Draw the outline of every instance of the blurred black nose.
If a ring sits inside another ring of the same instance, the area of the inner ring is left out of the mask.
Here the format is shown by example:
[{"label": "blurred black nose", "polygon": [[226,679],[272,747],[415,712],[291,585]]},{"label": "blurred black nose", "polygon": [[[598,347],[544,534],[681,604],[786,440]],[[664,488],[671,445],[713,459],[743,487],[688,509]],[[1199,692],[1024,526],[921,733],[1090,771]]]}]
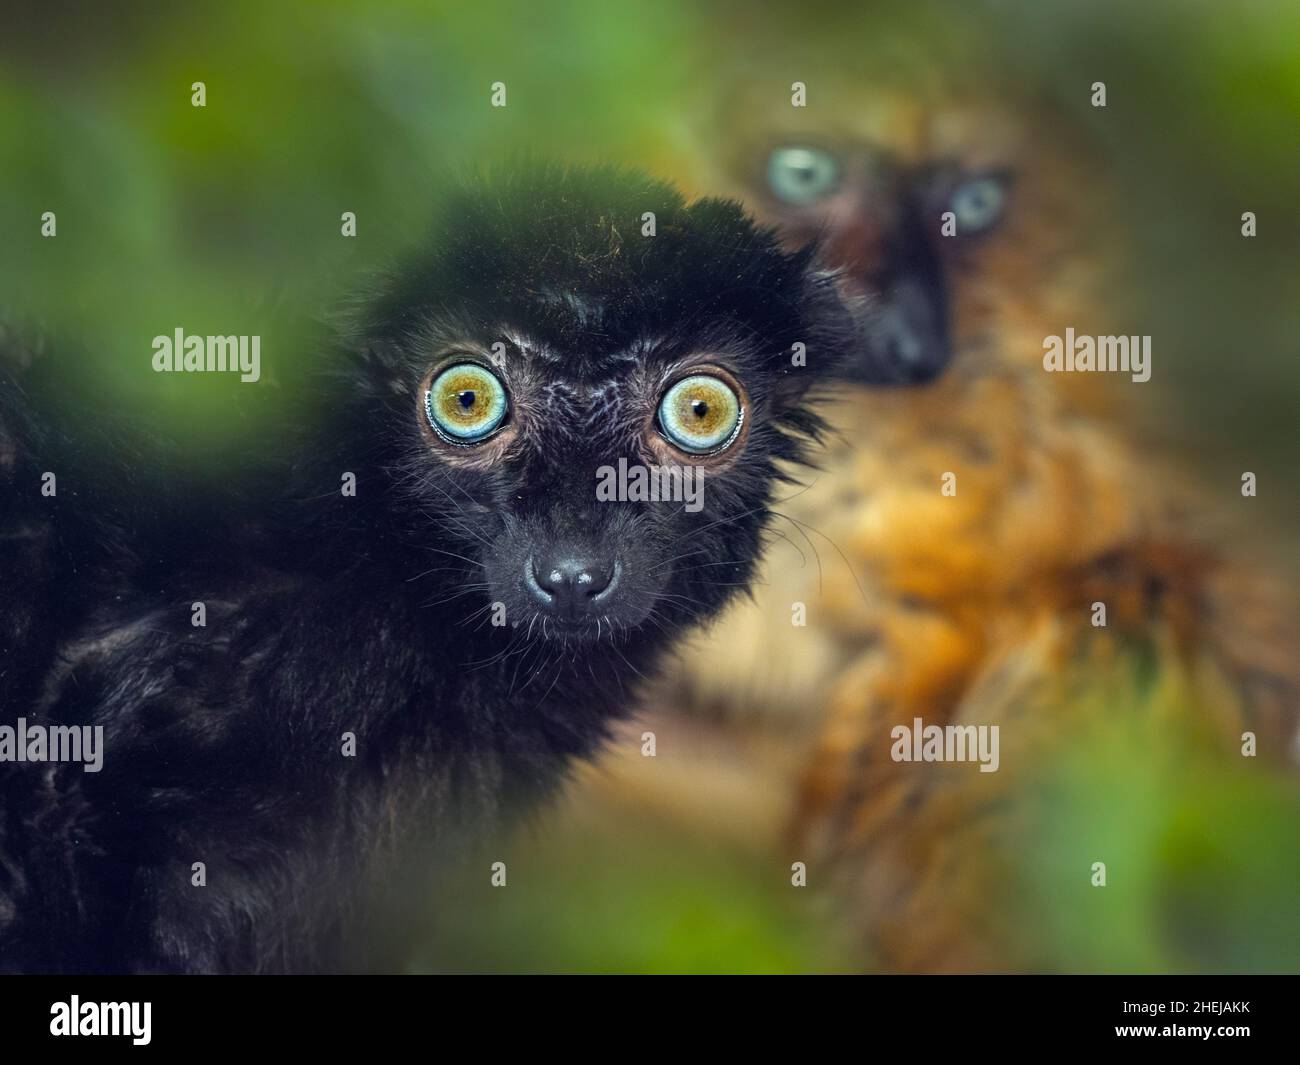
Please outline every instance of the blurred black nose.
[{"label": "blurred black nose", "polygon": [[867,384],[921,384],[934,379],[942,373],[951,357],[951,345],[941,293],[930,286],[906,279],[893,286],[874,314],[864,325],[865,357],[860,360],[859,375]]},{"label": "blurred black nose", "polygon": [[617,583],[618,565],[614,559],[578,554],[558,554],[550,556],[533,556],[526,565],[525,581],[538,604],[557,616],[574,618],[590,613],[598,613]]}]

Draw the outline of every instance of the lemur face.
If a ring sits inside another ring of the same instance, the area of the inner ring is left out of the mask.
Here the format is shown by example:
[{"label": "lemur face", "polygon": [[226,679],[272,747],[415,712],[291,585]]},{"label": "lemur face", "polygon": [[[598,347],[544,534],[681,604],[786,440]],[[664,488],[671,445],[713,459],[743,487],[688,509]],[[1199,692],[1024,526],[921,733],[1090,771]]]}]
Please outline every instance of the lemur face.
[{"label": "lemur face", "polygon": [[677,162],[680,170],[705,174],[700,183],[739,197],[762,222],[775,225],[795,245],[819,236],[826,265],[840,271],[842,289],[858,312],[858,349],[844,369],[855,382],[868,385],[921,384],[940,376],[958,352],[1006,329],[1001,317],[1010,300],[1031,305],[1064,261],[1063,246],[1082,230],[1075,217],[1080,207],[1072,198],[1091,162],[1083,152],[1057,152],[1050,116],[1023,105],[1012,107],[992,92],[819,84],[817,98],[802,110],[772,91],[733,100],[689,135],[688,156]]},{"label": "lemur face", "polygon": [[828,259],[845,270],[845,285],[864,296],[875,296],[875,313],[862,321],[864,345],[872,357],[865,380],[879,384],[881,375],[902,384],[927,382],[943,371],[952,356],[950,297],[951,276],[974,245],[993,236],[1004,216],[1012,187],[1009,169],[971,167],[954,158],[916,165],[875,143],[794,141],[775,141],[761,162],[760,191],[773,217],[797,240],[824,230]]},{"label": "lemur face", "polygon": [[616,172],[532,169],[476,184],[448,204],[446,228],[374,305],[367,345],[374,357],[370,382],[391,476],[388,507],[407,541],[464,565],[463,582],[537,635],[575,641],[667,629],[711,613],[751,576],[776,476],[774,459],[797,458],[797,437],[817,424],[803,402],[808,388],[826,373],[852,325],[830,279],[812,270],[810,253],[789,253],[731,203],[705,200],[688,206],[670,187]]}]

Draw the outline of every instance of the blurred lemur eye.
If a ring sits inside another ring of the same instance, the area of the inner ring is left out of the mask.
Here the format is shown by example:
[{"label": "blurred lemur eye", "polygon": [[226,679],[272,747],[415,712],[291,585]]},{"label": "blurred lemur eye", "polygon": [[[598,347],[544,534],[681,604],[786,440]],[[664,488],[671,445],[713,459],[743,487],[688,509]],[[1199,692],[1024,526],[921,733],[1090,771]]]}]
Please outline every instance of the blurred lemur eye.
[{"label": "blurred lemur eye", "polygon": [[806,206],[819,201],[835,190],[839,182],[840,168],[836,159],[825,151],[812,148],[786,147],[775,150],[769,159],[767,179],[771,191],[779,199],[795,206]]},{"label": "blurred lemur eye", "polygon": [[951,195],[948,208],[956,218],[957,234],[974,235],[990,229],[1002,216],[1006,200],[1006,190],[1004,181],[996,177],[985,176],[969,180],[959,185]]},{"label": "blurred lemur eye", "polygon": [[472,444],[485,440],[502,427],[510,410],[505,388],[495,374],[480,364],[467,362],[450,366],[436,375],[425,395],[425,414],[432,428],[441,437],[455,444]]},{"label": "blurred lemur eye", "polygon": [[684,378],[667,389],[659,403],[658,418],[661,431],[670,442],[684,451],[694,454],[710,454],[726,449],[739,434],[744,413],[740,398],[735,390],[719,377],[705,374],[695,374]]}]

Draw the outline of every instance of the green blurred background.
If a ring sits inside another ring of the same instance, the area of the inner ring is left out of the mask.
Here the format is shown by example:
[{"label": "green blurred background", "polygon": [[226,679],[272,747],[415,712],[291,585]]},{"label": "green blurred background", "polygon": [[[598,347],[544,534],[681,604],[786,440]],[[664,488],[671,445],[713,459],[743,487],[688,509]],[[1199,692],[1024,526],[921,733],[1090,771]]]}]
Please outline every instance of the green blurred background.
[{"label": "green blurred background", "polygon": [[[1261,504],[1293,568],[1300,553],[1300,432],[1300,6],[1293,3],[1015,2],[920,4],[473,3],[261,3],[203,5],[7,3],[0,24],[0,300],[6,313],[86,351],[85,372],[68,382],[68,405],[91,414],[109,404],[139,427],[185,438],[175,460],[214,477],[267,426],[294,415],[294,385],[319,337],[316,325],[360,274],[387,261],[417,231],[448,176],[521,151],[571,160],[616,159],[660,171],[677,122],[732,89],[736,49],[791,41],[830,69],[868,74],[880,39],[901,34],[940,63],[976,63],[1031,81],[1083,123],[1104,150],[1148,332],[1158,337],[1148,430],[1177,447],[1205,480],[1233,486],[1243,468],[1260,474]],[[749,833],[702,800],[695,817],[658,818],[647,808],[562,809],[512,843],[512,889],[493,893],[477,865],[449,895],[457,919],[418,950],[414,968],[813,971],[854,967],[830,903],[788,887],[788,858],[763,817]],[[1095,969],[1300,968],[1300,855],[1294,790],[1285,784],[1218,778],[1186,761],[1160,766],[1109,748],[1078,774],[1061,773],[1058,830],[1027,851],[1026,871],[1059,967]],[[196,333],[262,333],[263,388],[224,378],[149,373],[150,338],[179,326]],[[1094,839],[1141,871],[1099,902],[1067,886],[1055,845],[1063,838]],[[1108,83],[1108,109],[1088,108],[1086,85]],[[1241,211],[1257,212],[1259,237],[1239,237]],[[40,238],[41,212],[57,212],[58,239]],[[506,82],[508,107],[488,106],[492,82]],[[357,213],[357,238],[340,237],[341,212]],[[207,107],[191,107],[192,82],[206,83]]]}]

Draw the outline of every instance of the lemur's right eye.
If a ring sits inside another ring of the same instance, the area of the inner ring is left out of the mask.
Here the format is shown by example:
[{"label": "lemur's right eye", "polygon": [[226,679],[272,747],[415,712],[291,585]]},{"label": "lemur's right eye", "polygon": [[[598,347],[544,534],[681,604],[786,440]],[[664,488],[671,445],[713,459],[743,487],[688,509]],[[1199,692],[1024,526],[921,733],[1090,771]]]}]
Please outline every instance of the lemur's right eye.
[{"label": "lemur's right eye", "polygon": [[837,188],[840,175],[840,163],[830,154],[822,149],[799,147],[784,147],[773,151],[768,163],[767,180],[772,193],[780,200],[796,206],[808,206],[823,199]]},{"label": "lemur's right eye", "polygon": [[505,389],[497,376],[479,363],[466,362],[449,367],[436,375],[425,395],[425,412],[430,425],[438,435],[452,443],[464,445],[478,443],[493,435],[505,422],[510,407]]}]

